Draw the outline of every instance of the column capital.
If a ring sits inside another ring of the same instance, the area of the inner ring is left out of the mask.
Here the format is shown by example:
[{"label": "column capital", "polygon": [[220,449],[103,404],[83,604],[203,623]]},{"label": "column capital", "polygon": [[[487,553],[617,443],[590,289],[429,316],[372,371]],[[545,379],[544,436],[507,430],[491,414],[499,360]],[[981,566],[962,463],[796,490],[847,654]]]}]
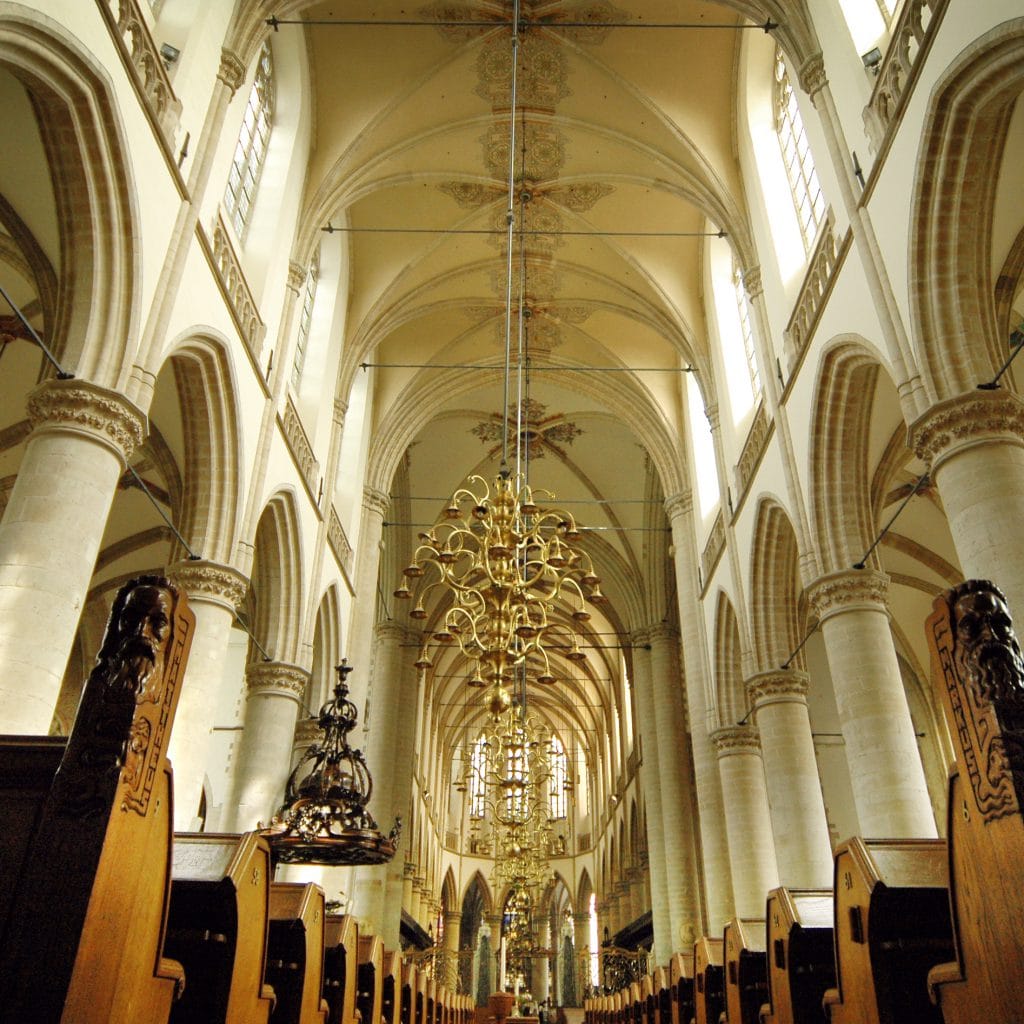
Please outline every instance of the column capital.
[{"label": "column capital", "polygon": [[280,662],[251,662],[245,669],[245,682],[247,697],[270,695],[287,697],[301,703],[310,673],[296,665]]},{"label": "column capital", "polygon": [[748,297],[751,301],[755,300],[763,295],[763,286],[761,269],[759,265],[754,265],[741,271],[743,287]]},{"label": "column capital", "polygon": [[246,68],[240,58],[233,52],[223,47],[216,77],[228,87],[233,95],[245,80]]},{"label": "column capital", "polygon": [[821,622],[837,614],[854,610],[887,611],[886,599],[890,580],[888,574],[870,569],[848,569],[824,575],[808,587],[806,593],[811,609]]},{"label": "column capital", "polygon": [[822,53],[818,52],[810,56],[800,67],[798,77],[800,88],[813,99],[816,94],[827,86],[828,82]]},{"label": "column capital", "polygon": [[385,493],[371,486],[366,486],[363,488],[362,501],[362,507],[366,510],[377,514],[383,517],[386,513],[390,505],[390,497]]},{"label": "column capital", "polygon": [[693,502],[692,491],[684,491],[673,495],[665,499],[664,504],[665,510],[670,522],[689,514],[692,512]]},{"label": "column capital", "polygon": [[346,399],[338,397],[334,400],[333,407],[333,421],[340,427],[344,425],[349,403]]},{"label": "column capital", "polygon": [[761,749],[760,739],[756,729],[751,726],[741,726],[737,725],[718,729],[710,737],[719,759],[736,754],[756,754],[760,755]]},{"label": "column capital", "polygon": [[757,674],[747,680],[746,687],[748,698],[755,711],[772,704],[791,703],[807,704],[808,678],[804,673],[791,670],[775,670]]},{"label": "column capital", "polygon": [[398,623],[391,621],[381,621],[374,626],[374,634],[379,641],[384,642],[404,643],[412,638],[415,643],[419,638],[419,634],[415,634]]},{"label": "column capital", "polygon": [[651,640],[650,627],[638,627],[630,631],[629,636],[630,644],[632,648],[649,648]]},{"label": "column capital", "polygon": [[657,622],[642,628],[641,632],[647,637],[647,643],[652,645],[666,643],[674,641],[678,644],[679,636],[678,630],[674,626],[664,622]]},{"label": "column capital", "polygon": [[168,566],[166,572],[169,578],[188,593],[191,602],[207,602],[221,607],[234,614],[244,599],[250,582],[242,573],[229,566],[206,560],[183,560]]},{"label": "column capital", "polygon": [[297,720],[294,736],[294,746],[298,748],[307,749],[322,738],[323,734],[318,717],[302,717]]},{"label": "column capital", "polygon": [[908,427],[908,444],[933,472],[951,456],[978,445],[997,443],[1024,445],[1024,400],[1015,394],[1003,390],[993,391],[975,390],[937,403]]},{"label": "column capital", "polygon": [[289,260],[286,282],[287,287],[294,292],[297,297],[300,294],[307,275],[307,269],[297,261],[293,260]]},{"label": "column capital", "polygon": [[147,433],[146,415],[126,398],[120,394],[84,380],[74,379],[65,380],[51,379],[42,384],[30,393],[27,404],[28,416],[34,431],[55,430],[78,433],[106,444],[126,464],[135,450],[143,443]]}]

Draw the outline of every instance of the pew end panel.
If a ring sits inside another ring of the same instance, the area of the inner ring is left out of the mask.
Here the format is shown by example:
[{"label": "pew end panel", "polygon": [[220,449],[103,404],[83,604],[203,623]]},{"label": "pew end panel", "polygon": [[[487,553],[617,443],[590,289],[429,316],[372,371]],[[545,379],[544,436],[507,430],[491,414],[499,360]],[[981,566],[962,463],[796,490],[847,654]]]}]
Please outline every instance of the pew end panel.
[{"label": "pew end panel", "polygon": [[401,953],[386,949],[383,956],[383,974],[381,1000],[381,1017],[383,1024],[402,1024],[403,1000],[402,969]]},{"label": "pew end panel", "polygon": [[362,1024],[381,1024],[381,1010],[383,983],[383,966],[384,950],[382,938],[374,935],[360,935],[358,939],[357,1006],[361,1016]]},{"label": "pew end panel", "polygon": [[704,936],[697,940],[694,946],[694,1018],[697,1024],[719,1024],[719,1018],[725,1008],[723,953],[723,943],[721,939]]},{"label": "pew end panel", "polygon": [[271,884],[269,904],[269,930],[267,960],[267,980],[278,997],[272,1019],[277,1024],[328,1024],[328,1004],[322,999],[324,956],[325,901],[323,890],[314,883],[275,883]]},{"label": "pew end panel", "polygon": [[760,1009],[767,999],[767,965],[765,951],[766,921],[734,918],[726,924],[723,934],[723,955],[725,971],[725,999],[726,1019],[729,1024],[758,1024]]},{"label": "pew end panel", "polygon": [[328,1024],[355,1024],[357,1003],[359,938],[357,922],[351,915],[329,915],[325,927],[324,994],[329,1008]]},{"label": "pew end panel", "polygon": [[953,945],[947,893],[946,843],[941,840],[863,840],[857,837],[838,846],[835,857],[834,932],[836,987],[826,991],[823,1002],[833,1024],[880,1024],[884,1021],[919,1021],[923,1024],[942,1024],[942,1017],[928,1000],[926,980],[930,967],[947,959]]},{"label": "pew end panel", "polygon": [[674,954],[669,964],[669,978],[671,989],[671,1024],[690,1024],[694,1016],[694,957],[692,952]]}]

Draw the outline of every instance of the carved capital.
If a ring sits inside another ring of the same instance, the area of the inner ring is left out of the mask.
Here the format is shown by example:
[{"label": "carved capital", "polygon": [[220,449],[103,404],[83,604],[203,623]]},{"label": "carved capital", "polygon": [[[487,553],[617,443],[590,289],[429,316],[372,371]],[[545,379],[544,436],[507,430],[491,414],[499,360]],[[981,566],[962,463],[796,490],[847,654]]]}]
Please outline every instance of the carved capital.
[{"label": "carved capital", "polygon": [[679,517],[682,517],[692,512],[693,504],[692,491],[687,491],[678,493],[666,498],[664,503],[666,512],[670,522]]},{"label": "carved capital", "polygon": [[755,712],[769,705],[784,703],[807,704],[808,684],[807,676],[803,673],[789,670],[778,670],[758,674],[747,680],[746,685],[748,698]]},{"label": "carved capital", "polygon": [[383,518],[387,511],[390,505],[390,499],[387,494],[367,485],[363,490],[362,507],[369,512],[375,513]]},{"label": "carved capital", "polygon": [[297,297],[300,294],[307,275],[307,269],[295,260],[289,260],[286,282],[287,287],[294,292]]},{"label": "carved capital", "polygon": [[34,431],[55,430],[81,434],[104,443],[125,463],[145,438],[147,431],[146,417],[135,405],[119,394],[83,380],[47,380],[29,395],[27,405],[28,415]]},{"label": "carved capital", "polygon": [[629,637],[632,648],[649,648],[651,640],[650,632],[648,627],[638,627],[630,632]]},{"label": "carved capital", "polygon": [[720,413],[718,403],[710,402],[705,407],[705,414],[709,424],[710,430],[714,433],[718,432],[720,428]]},{"label": "carved capital", "polygon": [[646,627],[641,631],[647,636],[647,642],[652,645],[666,644],[674,642],[678,643],[679,635],[677,630],[672,626],[663,622],[657,622]]},{"label": "carved capital", "polygon": [[811,56],[804,62],[799,71],[799,87],[812,98],[820,91],[828,85],[828,81],[825,71],[823,56],[820,52]]},{"label": "carved capital", "polygon": [[343,426],[347,412],[348,404],[347,400],[340,398],[336,398],[333,404],[333,421],[339,428]]},{"label": "carved capital", "polygon": [[821,622],[834,615],[853,610],[887,611],[886,599],[890,580],[887,574],[870,569],[858,570],[851,569],[828,574],[815,581],[806,591],[810,607]]},{"label": "carved capital", "polygon": [[1024,401],[1017,395],[1004,391],[972,391],[938,403],[912,424],[908,431],[908,444],[933,472],[946,460],[956,454],[975,446],[994,443],[1024,444]]},{"label": "carved capital", "polygon": [[714,746],[719,759],[736,754],[761,754],[761,745],[759,735],[754,727],[737,725],[719,729],[711,734],[710,738]]},{"label": "carved capital", "polygon": [[294,737],[294,747],[302,749],[306,749],[323,738],[323,731],[320,727],[318,717],[302,717],[297,720]]},{"label": "carved capital", "polygon": [[231,51],[222,48],[220,62],[216,77],[227,86],[233,95],[245,80],[246,69],[239,57]]},{"label": "carved capital", "polygon": [[374,628],[374,633],[376,640],[380,643],[390,643],[398,645],[409,640],[413,635],[407,630],[397,623],[385,621],[377,623]]},{"label": "carved capital", "polygon": [[742,280],[744,289],[749,299],[752,301],[760,297],[763,293],[763,287],[761,269],[759,265],[755,265],[742,271]]},{"label": "carved capital", "polygon": [[301,703],[310,674],[298,666],[281,662],[253,662],[246,667],[245,680],[247,697],[264,696],[283,696]]},{"label": "carved capital", "polygon": [[168,577],[187,593],[192,604],[206,602],[220,606],[233,614],[244,600],[249,584],[248,579],[232,567],[205,560],[184,560],[169,566],[167,570]]}]

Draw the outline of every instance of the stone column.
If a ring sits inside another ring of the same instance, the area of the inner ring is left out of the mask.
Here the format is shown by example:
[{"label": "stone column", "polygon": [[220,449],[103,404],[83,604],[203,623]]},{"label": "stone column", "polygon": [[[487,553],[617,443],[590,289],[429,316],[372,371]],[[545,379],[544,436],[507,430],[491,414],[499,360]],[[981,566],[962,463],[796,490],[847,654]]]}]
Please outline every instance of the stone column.
[{"label": "stone column", "polygon": [[750,726],[730,726],[716,731],[712,736],[717,754],[722,783],[736,916],[743,918],[764,918],[767,893],[780,884],[759,740],[756,731]]},{"label": "stone column", "polygon": [[1024,616],[1024,537],[1019,528],[1024,512],[1024,400],[1009,391],[973,391],[936,404],[910,427],[910,445],[927,465],[940,494],[960,562],[966,577],[989,579],[1001,588],[1017,618]]},{"label": "stone column", "polygon": [[363,492],[361,523],[356,548],[355,572],[355,596],[352,606],[348,648],[348,661],[357,669],[352,678],[352,699],[358,708],[365,727],[369,715],[364,715],[373,669],[373,632],[377,619],[379,570],[384,518],[390,501],[388,495],[371,487],[364,487]]},{"label": "stone column", "polygon": [[[669,904],[669,894],[664,827],[664,815],[656,715],[655,682],[652,672],[651,635],[646,629],[632,634],[632,661],[639,716],[637,724],[642,744],[642,759],[641,773],[646,806],[646,821],[652,895],[652,910],[655,960],[659,963],[667,962],[671,955],[673,936]],[[613,909],[607,922],[613,930],[617,930],[618,921]],[[612,892],[605,897],[615,897]]]},{"label": "stone column", "polygon": [[808,683],[804,674],[794,671],[780,670],[756,675],[747,681],[747,691],[760,737],[776,852],[782,884],[794,888],[829,888],[832,884],[833,859],[807,704]]},{"label": "stone column", "polygon": [[122,396],[83,380],[49,380],[29,394],[28,413],[32,429],[0,527],[0,729],[7,734],[44,734],[48,731],[103,536],[116,485],[133,451],[144,439],[147,427],[144,414]]},{"label": "stone column", "polygon": [[307,684],[309,673],[295,665],[277,662],[254,662],[247,665],[245,681],[247,693],[243,733],[234,773],[233,830],[241,832],[253,829],[258,821],[267,824],[280,805],[288,775],[298,710]]},{"label": "stone column", "polygon": [[672,540],[686,685],[685,692],[693,749],[694,772],[703,860],[708,934],[718,935],[733,915],[733,901],[728,840],[726,834],[720,775],[714,750],[708,734],[707,695],[710,691],[710,674],[703,613],[699,598],[698,564],[691,495],[687,492],[667,499],[665,505],[672,532]]},{"label": "stone column", "polygon": [[179,561],[167,569],[168,577],[187,593],[196,621],[192,645],[169,747],[169,756],[174,768],[174,826],[176,831],[188,831],[193,829],[206,771],[211,731],[214,724],[231,628],[237,607],[243,602],[249,581],[231,567],[207,561]]},{"label": "stone column", "polygon": [[485,922],[489,929],[492,961],[489,966],[492,992],[501,991],[500,960],[500,951],[502,916],[501,912],[485,916]]},{"label": "stone column", "polygon": [[573,914],[573,923],[574,929],[573,938],[575,962],[573,968],[577,989],[576,993],[578,1002],[581,1006],[584,993],[590,989],[590,927],[589,908],[585,908],[585,912]]},{"label": "stone column", "polygon": [[693,784],[690,741],[683,705],[683,686],[679,662],[679,639],[676,631],[660,624],[650,630],[652,676],[654,683],[654,716],[658,747],[658,764],[666,870],[667,897],[670,922],[670,946],[667,957],[655,957],[658,964],[666,964],[672,953],[690,948],[702,930],[699,898],[694,827],[690,797]]},{"label": "stone column", "polygon": [[[537,1002],[541,1003],[548,999],[550,994],[550,963],[549,954],[543,953],[535,957],[534,970],[534,989],[533,994]],[[546,916],[540,925],[539,936],[539,944],[542,949],[548,949],[551,945],[551,928],[550,921]]]},{"label": "stone column", "polygon": [[861,833],[867,837],[935,837],[936,829],[911,717],[890,631],[886,599],[889,577],[874,570],[845,570],[823,576],[807,590],[809,602],[820,623],[835,693]]},{"label": "stone column", "polygon": [[451,993],[455,993],[458,987],[459,973],[459,944],[462,915],[458,910],[450,910],[444,913],[444,945],[447,963],[445,972],[444,983]]}]

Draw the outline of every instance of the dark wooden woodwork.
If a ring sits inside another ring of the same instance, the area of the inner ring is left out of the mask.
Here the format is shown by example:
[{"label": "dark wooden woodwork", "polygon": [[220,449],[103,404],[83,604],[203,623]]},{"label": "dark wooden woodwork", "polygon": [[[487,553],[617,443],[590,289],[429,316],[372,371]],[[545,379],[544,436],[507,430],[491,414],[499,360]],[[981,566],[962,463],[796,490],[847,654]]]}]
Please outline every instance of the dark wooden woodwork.
[{"label": "dark wooden woodwork", "polygon": [[325,905],[323,890],[313,883],[272,883],[269,904],[269,931],[267,957],[267,981],[274,990],[277,1001],[271,1017],[271,1024],[328,1024],[328,1005],[321,995],[323,984]]},{"label": "dark wooden woodwork", "polygon": [[399,1016],[400,1024],[414,1024],[415,1000],[418,985],[417,970],[413,964],[403,964],[401,970],[401,978],[402,992]]},{"label": "dark wooden woodwork", "polygon": [[927,996],[927,976],[931,967],[950,958],[952,941],[947,888],[946,843],[941,840],[863,840],[857,837],[840,845],[835,854],[834,929],[837,987],[826,992],[823,1000],[833,1024],[942,1024],[942,1016]]},{"label": "dark wooden woodwork", "polygon": [[654,1021],[658,1024],[672,1024],[672,994],[668,971],[662,967],[657,967],[653,975],[653,985],[655,1001],[655,1008]]},{"label": "dark wooden woodwork", "polygon": [[763,1024],[822,1024],[826,1019],[822,1003],[825,991],[836,986],[833,931],[834,898],[831,890],[797,890],[783,887],[770,891],[767,902],[766,947],[768,963],[768,1004],[762,1017]]},{"label": "dark wooden woodwork", "polygon": [[355,1024],[359,936],[355,919],[348,915],[329,915],[325,927],[324,981],[323,993],[328,1006],[328,1024]]},{"label": "dark wooden woodwork", "polygon": [[267,1024],[274,1004],[274,991],[265,983],[270,883],[270,853],[268,843],[254,833],[239,835],[178,833],[174,838],[171,900],[164,953],[183,964],[186,977],[186,990],[171,1011],[170,1024]]},{"label": "dark wooden woodwork", "polygon": [[671,1011],[671,1024],[691,1024],[695,1015],[694,957],[692,953],[680,953],[673,955],[669,965],[669,978],[672,996]]},{"label": "dark wooden woodwork", "polygon": [[372,935],[360,935],[358,941],[357,991],[356,1002],[361,1018],[362,1024],[381,1024],[381,1011],[383,980],[383,967],[384,947],[380,937]]},{"label": "dark wooden woodwork", "polygon": [[383,975],[381,1001],[381,1014],[382,1024],[405,1024],[402,1017],[403,1011],[402,961],[400,952],[396,951],[385,950],[383,958]]},{"label": "dark wooden woodwork", "polygon": [[723,936],[723,953],[725,976],[725,1011],[728,1024],[758,1024],[760,1009],[767,1000],[767,965],[765,953],[765,922],[761,920],[747,920],[735,918],[726,924]]},{"label": "dark wooden woodwork", "polygon": [[697,1024],[719,1024],[720,1014],[725,1010],[724,992],[723,944],[721,939],[704,936],[696,941],[694,948],[694,1018]]}]

